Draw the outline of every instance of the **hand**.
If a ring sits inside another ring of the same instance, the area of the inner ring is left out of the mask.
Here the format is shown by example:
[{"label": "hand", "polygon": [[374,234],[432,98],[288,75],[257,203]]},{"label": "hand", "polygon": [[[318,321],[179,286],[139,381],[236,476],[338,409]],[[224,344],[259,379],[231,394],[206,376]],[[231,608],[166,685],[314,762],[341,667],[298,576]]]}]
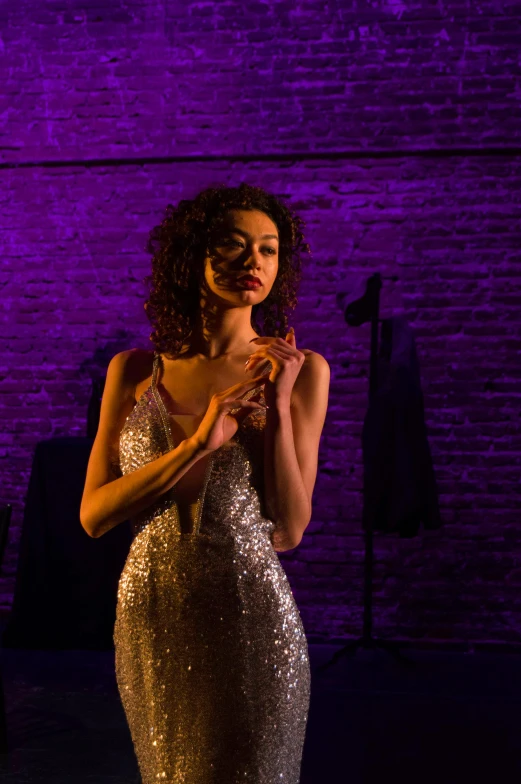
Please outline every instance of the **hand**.
[{"label": "hand", "polygon": [[262,337],[255,339],[255,343],[258,348],[250,357],[245,366],[246,372],[250,372],[259,362],[267,359],[273,364],[268,378],[272,384],[266,385],[264,390],[265,398],[270,404],[275,399],[289,402],[295,381],[305,360],[305,354],[297,350],[294,330],[292,327],[285,338]]},{"label": "hand", "polygon": [[[253,399],[260,395],[260,391],[246,400],[242,400],[240,395],[246,394],[249,390],[266,383],[268,379],[262,376],[236,384],[221,392],[213,395],[207,410],[195,433],[192,437],[199,445],[202,450],[210,452],[219,448],[235,434],[241,422],[254,410],[264,410],[266,406]],[[231,409],[240,409],[235,413],[231,413]]]}]

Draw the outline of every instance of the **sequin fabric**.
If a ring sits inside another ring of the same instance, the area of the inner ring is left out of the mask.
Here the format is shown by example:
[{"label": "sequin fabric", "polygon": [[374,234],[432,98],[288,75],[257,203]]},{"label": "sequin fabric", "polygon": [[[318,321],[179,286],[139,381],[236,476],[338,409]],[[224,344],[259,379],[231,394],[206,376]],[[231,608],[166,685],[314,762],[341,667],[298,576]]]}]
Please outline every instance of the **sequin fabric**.
[{"label": "sequin fabric", "polygon": [[[234,438],[210,455],[191,533],[181,530],[174,486],[133,523],[134,538],[119,582],[114,640],[117,684],[131,734],[143,784],[298,784],[310,697],[310,671],[307,644],[301,618],[288,581],[270,539],[275,524],[263,512],[263,434],[266,412],[260,411],[244,419]],[[162,357],[155,353],[152,380],[126,420],[120,435],[120,467],[124,474],[137,469],[174,447],[168,412],[156,383]]]}]

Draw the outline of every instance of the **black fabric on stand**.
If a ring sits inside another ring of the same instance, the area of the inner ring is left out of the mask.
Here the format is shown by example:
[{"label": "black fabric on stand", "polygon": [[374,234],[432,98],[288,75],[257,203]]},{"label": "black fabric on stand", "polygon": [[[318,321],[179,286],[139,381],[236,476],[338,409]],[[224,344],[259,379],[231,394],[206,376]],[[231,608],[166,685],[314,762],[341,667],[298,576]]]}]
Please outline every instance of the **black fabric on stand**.
[{"label": "black fabric on stand", "polygon": [[382,320],[380,349],[378,355],[377,390],[370,402],[364,421],[362,435],[364,474],[364,500],[367,524],[372,524],[373,529],[388,532],[398,532],[401,537],[415,537],[422,522],[425,529],[438,529],[441,525],[436,484],[424,417],[424,408],[417,354],[412,330],[403,315]]},{"label": "black fabric on stand", "polygon": [[13,606],[2,636],[2,646],[17,648],[68,649],[76,648],[105,650],[113,648],[113,634],[118,583],[132,540],[130,525],[125,521],[97,539],[91,538],[81,526],[79,512],[88,461],[93,442],[91,437],[63,437],[39,442],[36,446],[24,511]]}]

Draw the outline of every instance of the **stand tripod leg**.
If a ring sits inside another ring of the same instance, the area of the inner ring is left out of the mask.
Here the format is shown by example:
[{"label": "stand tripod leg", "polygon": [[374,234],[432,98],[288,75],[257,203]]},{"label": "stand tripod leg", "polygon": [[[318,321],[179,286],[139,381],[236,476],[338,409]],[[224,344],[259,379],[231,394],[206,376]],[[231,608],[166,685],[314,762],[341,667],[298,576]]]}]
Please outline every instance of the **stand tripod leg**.
[{"label": "stand tripod leg", "polygon": [[373,640],[374,646],[372,647],[388,651],[395,659],[400,664],[409,669],[414,669],[415,665],[414,662],[402,653],[397,642],[388,640],[376,639]]},{"label": "stand tripod leg", "polygon": [[402,653],[397,642],[388,640],[361,637],[348,643],[336,652],[330,660],[316,668],[315,673],[322,673],[342,658],[346,656],[353,656],[359,648],[370,650],[380,649],[389,652],[399,664],[409,669],[414,669],[414,662]]},{"label": "stand tripod leg", "polygon": [[364,642],[363,638],[358,638],[348,643],[336,652],[330,660],[316,668],[316,672],[319,673],[323,672],[330,667],[344,656],[353,656],[359,647],[364,647]]}]

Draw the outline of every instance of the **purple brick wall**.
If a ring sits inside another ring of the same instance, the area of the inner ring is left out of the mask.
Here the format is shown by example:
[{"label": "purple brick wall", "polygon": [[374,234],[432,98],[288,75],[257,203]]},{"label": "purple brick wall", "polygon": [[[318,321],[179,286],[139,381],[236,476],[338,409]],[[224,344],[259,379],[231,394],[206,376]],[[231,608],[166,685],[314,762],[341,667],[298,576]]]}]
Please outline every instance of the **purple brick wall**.
[{"label": "purple brick wall", "polygon": [[2,345],[0,349],[0,433],[1,501],[14,504],[13,522],[0,587],[0,609],[11,606],[24,501],[35,443],[46,437],[84,434],[91,376],[102,375],[112,354],[132,346],[149,347],[142,280],[150,266],[144,247],[148,230],[159,220],[167,203],[189,198],[208,185],[246,181],[283,196],[306,221],[313,257],[306,271],[295,321],[297,344],[323,353],[332,368],[330,407],[322,440],[312,522],[299,549],[282,557],[309,635],[326,638],[359,635],[362,615],[361,428],[367,399],[369,327],[347,328],[335,304],[336,285],[347,275],[394,274],[400,279],[382,293],[382,316],[404,311],[416,332],[428,431],[445,527],[408,541],[378,534],[375,539],[375,633],[380,636],[442,641],[521,641],[520,411],[521,289],[520,216],[521,138],[521,4],[495,2],[383,3],[181,3],[64,1],[6,3],[1,10],[0,157],[2,184]]}]

